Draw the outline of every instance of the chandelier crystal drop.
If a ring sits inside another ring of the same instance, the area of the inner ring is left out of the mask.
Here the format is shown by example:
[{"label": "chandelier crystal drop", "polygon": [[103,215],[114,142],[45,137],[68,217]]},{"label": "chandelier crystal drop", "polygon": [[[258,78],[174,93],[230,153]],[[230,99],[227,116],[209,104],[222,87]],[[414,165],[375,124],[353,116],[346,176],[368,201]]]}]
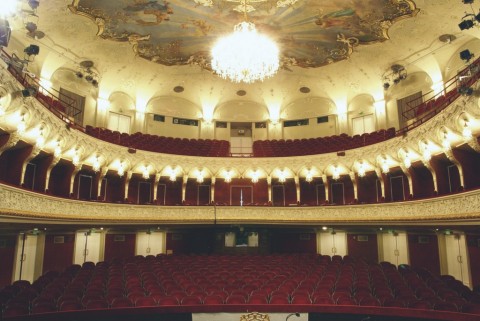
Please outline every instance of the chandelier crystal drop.
[{"label": "chandelier crystal drop", "polygon": [[236,82],[252,83],[258,80],[262,81],[266,78],[272,77],[278,71],[279,65],[279,50],[276,44],[270,39],[264,35],[258,33],[253,23],[244,21],[235,26],[233,34],[219,40],[213,48],[211,65],[214,71],[223,78]]}]

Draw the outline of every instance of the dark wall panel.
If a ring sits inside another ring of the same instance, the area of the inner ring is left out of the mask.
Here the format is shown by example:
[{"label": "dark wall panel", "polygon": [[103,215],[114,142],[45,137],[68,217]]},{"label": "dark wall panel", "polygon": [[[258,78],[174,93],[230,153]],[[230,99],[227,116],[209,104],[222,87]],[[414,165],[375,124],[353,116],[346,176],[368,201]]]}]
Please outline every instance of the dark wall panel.
[{"label": "dark wall panel", "polygon": [[[311,182],[307,182],[301,178],[300,183],[300,203],[305,205],[309,205],[313,206],[318,205],[317,202],[317,195],[316,188],[317,184],[321,184],[321,180],[314,180]],[[320,204],[324,204],[324,199],[320,200]]]},{"label": "dark wall panel", "polygon": [[112,172],[111,174],[108,174],[102,182],[102,191],[106,191],[105,201],[110,202],[122,202],[124,201],[123,197],[125,189],[125,177],[121,177],[116,174]]},{"label": "dark wall panel", "polygon": [[444,195],[450,193],[450,189],[448,173],[448,166],[451,164],[445,156],[444,155],[432,157],[429,164],[431,165],[436,174],[437,180],[437,195]]},{"label": "dark wall panel", "polygon": [[439,257],[438,240],[436,235],[428,235],[408,234],[408,243],[409,251],[410,263],[411,267],[424,268],[436,274],[440,274],[440,264]]},{"label": "dark wall panel", "polygon": [[134,256],[135,252],[136,234],[107,234],[105,238],[105,251],[104,260],[108,261],[114,258],[126,258]]},{"label": "dark wall panel", "polygon": [[316,253],[317,249],[316,242],[316,234],[311,232],[301,232],[279,231],[272,231],[271,243],[272,249],[274,253]]},{"label": "dark wall panel", "polygon": [[367,173],[366,176],[357,178],[357,182],[358,200],[359,203],[373,203],[377,202],[377,191],[376,187],[377,177],[375,173]]},{"label": "dark wall panel", "polygon": [[70,181],[71,176],[74,170],[74,166],[69,163],[59,163],[51,170],[49,185],[48,189],[50,194],[63,197],[69,197]]},{"label": "dark wall panel", "polygon": [[[250,179],[232,179],[232,182],[228,183],[220,179],[215,182],[215,202],[218,204],[231,205],[240,205],[240,191],[242,189],[243,205],[246,205],[250,203],[256,205],[266,205],[268,202],[268,184],[266,179],[261,179],[256,184],[252,183]],[[253,196],[249,196],[252,194],[253,190]]]},{"label": "dark wall panel", "polygon": [[480,235],[467,235],[467,241],[468,251],[470,262],[470,266],[472,281],[473,286],[480,286]]},{"label": "dark wall panel", "polygon": [[347,243],[348,255],[354,258],[361,258],[365,260],[370,263],[374,263],[378,262],[378,253],[377,234],[347,234]]},{"label": "dark wall panel", "polygon": [[210,254],[214,251],[215,247],[216,239],[216,234],[214,230],[210,229],[197,229],[189,231],[181,232],[167,233],[166,238],[166,247],[167,253],[178,254]]},{"label": "dark wall panel", "polygon": [[4,152],[0,155],[0,180],[12,185],[20,185],[21,175],[22,168],[24,160],[29,156],[32,150],[32,146],[26,146],[28,147],[21,148],[11,149]]},{"label": "dark wall panel", "polygon": [[14,263],[15,255],[15,249],[17,238],[15,235],[0,235],[0,256],[1,260],[0,277],[0,289],[7,285],[12,284],[12,279]]},{"label": "dark wall panel", "polygon": [[412,179],[413,191],[413,198],[425,198],[434,196],[434,191],[433,178],[431,172],[424,166],[412,166],[409,170]]},{"label": "dark wall panel", "polygon": [[478,154],[472,150],[466,150],[453,148],[452,151],[455,158],[459,161],[463,168],[464,173],[464,179],[465,189],[472,189],[480,186],[480,154]]},{"label": "dark wall panel", "polygon": [[[56,271],[61,272],[65,270],[65,268],[73,264],[73,258],[75,239],[75,235],[71,234],[67,234],[63,235],[46,235],[45,240],[45,244],[43,266],[43,273],[50,271]],[[64,243],[59,243],[61,239]]]}]

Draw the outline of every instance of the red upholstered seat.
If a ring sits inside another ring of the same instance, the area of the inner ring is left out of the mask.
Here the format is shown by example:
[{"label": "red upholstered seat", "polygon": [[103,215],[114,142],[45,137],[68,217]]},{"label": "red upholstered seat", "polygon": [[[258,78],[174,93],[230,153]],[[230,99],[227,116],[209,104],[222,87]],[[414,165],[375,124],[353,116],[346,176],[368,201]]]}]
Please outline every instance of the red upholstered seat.
[{"label": "red upholstered seat", "polygon": [[87,311],[88,310],[101,309],[105,309],[109,308],[109,303],[104,299],[100,299],[96,300],[90,300],[85,307]]},{"label": "red upholstered seat", "polygon": [[114,299],[111,305],[111,308],[117,308],[132,307],[134,306],[132,302],[127,298],[116,298],[118,299]]},{"label": "red upholstered seat", "polygon": [[179,304],[179,302],[177,298],[172,296],[167,296],[169,297],[162,297],[158,299],[158,305],[161,306],[175,306]]},{"label": "red upholstered seat", "polygon": [[155,306],[157,305],[157,301],[152,297],[141,297],[136,299],[135,304],[136,307],[144,307]]},{"label": "red upholstered seat", "polygon": [[209,305],[224,304],[224,300],[221,296],[217,295],[207,295],[204,299],[204,303],[205,305]]}]

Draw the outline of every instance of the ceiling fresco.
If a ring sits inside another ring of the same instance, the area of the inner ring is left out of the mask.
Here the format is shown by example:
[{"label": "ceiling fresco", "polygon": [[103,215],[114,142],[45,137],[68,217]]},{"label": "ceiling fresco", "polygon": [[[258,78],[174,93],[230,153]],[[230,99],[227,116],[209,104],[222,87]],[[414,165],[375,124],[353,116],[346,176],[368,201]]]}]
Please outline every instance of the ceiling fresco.
[{"label": "ceiling fresco", "polygon": [[282,67],[286,69],[292,66],[307,68],[317,67],[346,59],[354,52],[355,47],[388,40],[388,28],[399,19],[414,16],[418,10],[412,0],[338,0],[334,1],[318,0],[177,0],[164,1],[144,0],[75,0],[70,9],[75,13],[89,17],[98,25],[98,35],[102,38],[115,41],[129,42],[137,55],[148,60],[164,65],[197,65],[210,70],[210,49],[219,37],[231,33],[235,24],[243,21],[242,3],[247,2],[247,19],[255,24],[258,30],[274,39],[280,46]]}]

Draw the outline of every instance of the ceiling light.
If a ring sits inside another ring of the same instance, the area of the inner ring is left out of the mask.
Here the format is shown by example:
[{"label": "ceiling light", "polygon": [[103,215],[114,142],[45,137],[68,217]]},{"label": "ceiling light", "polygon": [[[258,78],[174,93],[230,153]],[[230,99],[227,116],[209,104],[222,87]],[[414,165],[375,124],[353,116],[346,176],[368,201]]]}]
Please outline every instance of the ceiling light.
[{"label": "ceiling light", "polygon": [[467,139],[471,139],[473,137],[472,132],[472,131],[469,126],[469,123],[466,119],[462,133],[463,137]]},{"label": "ceiling light", "polygon": [[145,179],[149,179],[150,175],[149,171],[147,166],[143,166],[142,173],[142,177]]},{"label": "ceiling light", "polygon": [[252,171],[251,178],[252,183],[257,183],[259,179],[260,173],[258,171],[254,171],[253,173]]},{"label": "ceiling light", "polygon": [[230,183],[232,179],[232,172],[230,171],[225,171],[224,175],[224,179],[226,183]]},{"label": "ceiling light", "polygon": [[333,169],[332,173],[332,177],[334,180],[338,180],[340,177],[340,172],[338,167],[336,165]]},{"label": "ceiling light", "polygon": [[118,166],[117,172],[120,177],[123,177],[125,169],[124,170],[124,166],[123,162],[120,162]]},{"label": "ceiling light", "polygon": [[387,158],[383,158],[381,166],[382,170],[382,171],[384,174],[388,174],[389,172],[389,167]]},{"label": "ceiling light", "polygon": [[93,163],[92,167],[94,172],[97,173],[100,169],[100,163],[99,158],[100,157],[96,156],[93,161]]},{"label": "ceiling light", "polygon": [[366,173],[366,170],[365,165],[363,162],[359,164],[357,173],[359,177],[365,177]]},{"label": "ceiling light", "polygon": [[236,82],[252,83],[258,80],[262,81],[266,78],[272,77],[278,70],[279,66],[279,50],[276,44],[269,38],[257,32],[255,25],[251,22],[243,21],[235,26],[233,33],[219,40],[212,49],[212,59],[211,64],[214,71],[223,78]]},{"label": "ceiling light", "polygon": [[78,154],[75,154],[72,158],[72,163],[74,166],[78,166],[79,164],[80,158]]},{"label": "ceiling light", "polygon": [[308,171],[305,178],[306,182],[308,182],[309,183],[313,181],[313,175],[311,171]]}]

